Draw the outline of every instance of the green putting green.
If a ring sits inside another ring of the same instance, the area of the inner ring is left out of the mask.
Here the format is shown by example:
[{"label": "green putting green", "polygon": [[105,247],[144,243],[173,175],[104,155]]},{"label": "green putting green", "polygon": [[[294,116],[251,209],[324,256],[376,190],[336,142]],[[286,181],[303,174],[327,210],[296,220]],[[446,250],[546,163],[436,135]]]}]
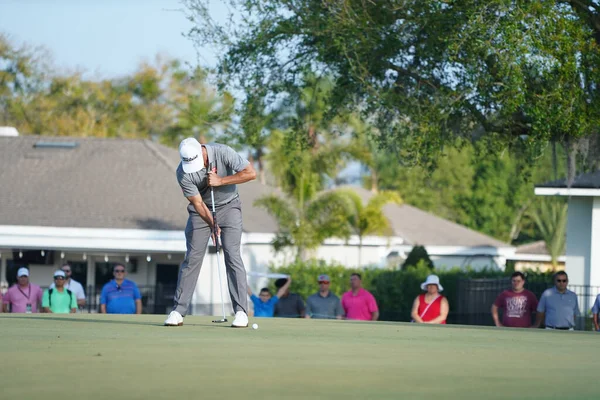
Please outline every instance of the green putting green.
[{"label": "green putting green", "polygon": [[275,319],[251,318],[250,323],[259,323],[259,329],[233,329],[227,325],[211,323],[211,317],[187,317],[183,327],[163,327],[164,315],[115,316],[93,314],[57,315],[18,315],[0,314],[0,386],[3,399],[233,399],[237,398],[260,399],[316,398],[329,399],[423,398],[458,399],[591,399],[599,397],[598,370],[600,359],[599,335],[589,332],[502,329],[462,326],[430,326],[402,323]]}]

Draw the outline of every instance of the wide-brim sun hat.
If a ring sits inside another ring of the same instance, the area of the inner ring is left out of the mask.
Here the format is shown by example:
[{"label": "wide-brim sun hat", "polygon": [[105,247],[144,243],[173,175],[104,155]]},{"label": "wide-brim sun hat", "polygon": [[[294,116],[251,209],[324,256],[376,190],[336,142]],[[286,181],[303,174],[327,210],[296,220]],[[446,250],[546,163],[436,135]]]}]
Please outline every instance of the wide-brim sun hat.
[{"label": "wide-brim sun hat", "polygon": [[438,286],[438,290],[439,292],[443,291],[443,287],[440,283],[439,278],[437,275],[428,275],[426,279],[421,285],[421,288],[423,291],[427,291],[427,286],[431,284],[435,284]]}]

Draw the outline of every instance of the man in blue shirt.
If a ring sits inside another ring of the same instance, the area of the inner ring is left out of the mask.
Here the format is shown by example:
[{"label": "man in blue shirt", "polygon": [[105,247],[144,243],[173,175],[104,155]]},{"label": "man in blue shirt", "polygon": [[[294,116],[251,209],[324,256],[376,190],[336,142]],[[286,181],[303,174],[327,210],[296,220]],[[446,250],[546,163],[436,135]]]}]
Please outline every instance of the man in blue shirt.
[{"label": "man in blue shirt", "polygon": [[539,327],[543,321],[545,325],[546,329],[575,330],[576,319],[580,314],[577,295],[573,292],[567,289],[568,281],[568,277],[567,273],[563,271],[559,271],[554,276],[555,287],[546,290],[542,295],[538,304],[537,310],[535,328]]},{"label": "man in blue shirt", "polygon": [[282,295],[287,291],[291,283],[291,277],[288,277],[287,281],[278,291],[276,295],[272,297],[269,289],[265,288],[261,289],[258,297],[253,294],[249,286],[247,286],[247,291],[249,295],[254,306],[254,317],[273,317],[275,304],[277,304]]},{"label": "man in blue shirt", "polygon": [[115,278],[109,282],[103,287],[100,300],[101,308],[101,313],[122,314],[141,314],[142,310],[141,294],[136,284],[132,281],[125,279],[126,271],[124,266],[120,264],[115,264],[113,268],[113,274]]}]

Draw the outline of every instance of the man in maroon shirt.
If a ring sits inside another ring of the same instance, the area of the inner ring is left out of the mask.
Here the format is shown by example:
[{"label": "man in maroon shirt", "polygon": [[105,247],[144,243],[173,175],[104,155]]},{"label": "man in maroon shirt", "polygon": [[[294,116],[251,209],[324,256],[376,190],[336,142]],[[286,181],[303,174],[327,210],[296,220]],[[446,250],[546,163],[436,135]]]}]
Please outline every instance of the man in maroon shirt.
[{"label": "man in maroon shirt", "polygon": [[[525,277],[523,273],[519,272],[514,272],[511,277],[512,289],[503,291],[497,298],[492,306],[491,311],[496,326],[501,327],[505,326],[510,327],[528,328],[532,327],[532,313],[536,310],[538,303],[537,299],[531,291],[524,289]],[[499,307],[503,309],[503,316],[501,323],[499,319],[498,312]]]}]

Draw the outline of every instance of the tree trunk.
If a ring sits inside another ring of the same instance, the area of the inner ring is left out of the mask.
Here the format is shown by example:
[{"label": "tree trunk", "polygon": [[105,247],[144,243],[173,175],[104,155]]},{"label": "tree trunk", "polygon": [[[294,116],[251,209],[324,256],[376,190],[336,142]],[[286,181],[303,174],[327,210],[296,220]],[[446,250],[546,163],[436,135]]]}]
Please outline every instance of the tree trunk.
[{"label": "tree trunk", "polygon": [[359,237],[359,246],[358,263],[358,267],[361,268],[362,268],[362,237]]},{"label": "tree trunk", "polygon": [[264,167],[263,153],[262,148],[258,148],[257,150],[256,148],[256,155],[259,171],[259,175],[260,183],[264,185],[266,184],[266,176],[265,172]]},{"label": "tree trunk", "polygon": [[557,145],[555,140],[552,140],[552,164],[554,180],[558,180],[558,175],[557,168],[558,170],[557,161],[557,149],[556,147]]},{"label": "tree trunk", "polygon": [[371,176],[371,192],[373,193],[377,193],[378,191],[378,179],[377,170],[373,167],[369,167]]},{"label": "tree trunk", "polygon": [[567,156],[567,175],[566,184],[569,189],[575,179],[576,173],[576,167],[577,147],[574,141],[577,139],[566,137],[564,145],[566,150]]}]

